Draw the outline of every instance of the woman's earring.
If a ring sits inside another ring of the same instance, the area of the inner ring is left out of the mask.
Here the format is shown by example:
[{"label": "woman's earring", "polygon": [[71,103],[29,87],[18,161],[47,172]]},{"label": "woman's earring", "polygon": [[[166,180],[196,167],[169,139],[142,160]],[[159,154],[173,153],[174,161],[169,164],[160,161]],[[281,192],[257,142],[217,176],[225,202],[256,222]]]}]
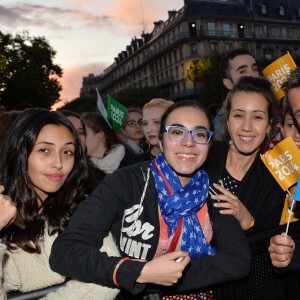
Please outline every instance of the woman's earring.
[{"label": "woman's earring", "polygon": [[233,145],[233,142],[230,138],[229,143],[229,145]]}]

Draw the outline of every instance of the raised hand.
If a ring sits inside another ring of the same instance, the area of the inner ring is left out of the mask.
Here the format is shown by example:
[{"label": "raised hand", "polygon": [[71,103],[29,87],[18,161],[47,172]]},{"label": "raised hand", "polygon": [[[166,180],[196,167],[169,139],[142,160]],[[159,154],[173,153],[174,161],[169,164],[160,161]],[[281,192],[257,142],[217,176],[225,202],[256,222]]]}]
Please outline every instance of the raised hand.
[{"label": "raised hand", "polygon": [[221,214],[233,215],[239,222],[243,230],[248,230],[254,223],[254,219],[250,212],[248,210],[239,199],[239,198],[222,186],[218,184],[214,183],[213,185],[215,189],[219,191],[221,193],[218,195],[213,195],[212,194],[211,199],[216,200],[214,204],[214,207],[219,208]]}]

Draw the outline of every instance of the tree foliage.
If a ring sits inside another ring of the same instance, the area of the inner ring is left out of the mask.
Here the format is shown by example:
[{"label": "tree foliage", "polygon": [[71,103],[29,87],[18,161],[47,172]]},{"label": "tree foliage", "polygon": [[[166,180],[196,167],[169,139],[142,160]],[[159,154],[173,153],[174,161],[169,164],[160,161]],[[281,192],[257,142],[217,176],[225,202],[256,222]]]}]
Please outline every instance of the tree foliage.
[{"label": "tree foliage", "polygon": [[169,95],[165,92],[158,88],[154,87],[147,87],[143,88],[133,88],[124,90],[119,93],[111,95],[112,96],[119,102],[126,106],[127,107],[143,107],[145,103],[149,102],[151,99],[156,98],[160,98],[169,99]]},{"label": "tree foliage", "polygon": [[222,103],[225,98],[227,91],[223,85],[221,76],[219,70],[219,64],[221,57],[220,55],[210,56],[204,57],[199,60],[192,62],[190,66],[189,75],[189,79],[200,86],[200,91],[197,97],[206,107],[212,104],[218,104]]},{"label": "tree foliage", "polygon": [[97,101],[96,96],[94,97],[80,97],[75,99],[71,102],[68,103],[60,109],[64,110],[68,110],[73,111],[80,114],[80,113],[85,112],[96,112],[97,110]]},{"label": "tree foliage", "polygon": [[[168,95],[164,92],[157,88],[148,87],[146,88],[138,88],[126,89],[119,93],[110,95],[115,99],[122,104],[127,107],[143,107],[145,103],[149,102],[152,98],[162,98],[169,99]],[[97,98],[96,93],[85,94],[85,95],[75,99],[72,102],[68,103],[60,109],[66,110],[70,110],[79,113],[90,111],[98,111],[97,106]],[[103,98],[104,104],[106,108],[106,98]]]},{"label": "tree foliage", "polygon": [[42,107],[49,108],[55,101],[59,99],[59,93],[62,88],[58,80],[62,75],[62,69],[57,65],[52,62],[56,53],[44,37],[31,37],[25,32],[14,36],[0,32],[0,103],[4,105],[7,109],[12,109],[21,104],[26,103],[34,107]]}]

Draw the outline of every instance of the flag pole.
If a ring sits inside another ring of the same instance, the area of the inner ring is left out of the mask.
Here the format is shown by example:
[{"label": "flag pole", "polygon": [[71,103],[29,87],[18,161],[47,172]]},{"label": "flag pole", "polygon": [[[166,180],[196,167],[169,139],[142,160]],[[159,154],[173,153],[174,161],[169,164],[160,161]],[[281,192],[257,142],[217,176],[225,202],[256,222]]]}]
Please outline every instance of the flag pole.
[{"label": "flag pole", "polygon": [[[286,229],[285,234],[285,236],[287,236],[290,222],[291,216],[293,213],[294,200],[295,201],[293,198],[291,207],[292,208],[288,209],[288,213],[289,215]],[[287,193],[290,195],[291,195],[290,191],[287,189]]]}]

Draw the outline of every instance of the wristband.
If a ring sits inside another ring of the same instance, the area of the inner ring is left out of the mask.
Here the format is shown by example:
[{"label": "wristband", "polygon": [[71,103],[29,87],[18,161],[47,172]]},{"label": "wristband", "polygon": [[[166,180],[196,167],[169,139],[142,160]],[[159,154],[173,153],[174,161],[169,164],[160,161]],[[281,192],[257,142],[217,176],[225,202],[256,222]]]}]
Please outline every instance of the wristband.
[{"label": "wristband", "polygon": [[124,258],[123,258],[119,261],[115,267],[114,271],[113,272],[113,281],[116,286],[120,286],[119,285],[116,279],[117,272],[120,266],[124,261],[129,260],[131,259],[127,257],[126,257]]}]

